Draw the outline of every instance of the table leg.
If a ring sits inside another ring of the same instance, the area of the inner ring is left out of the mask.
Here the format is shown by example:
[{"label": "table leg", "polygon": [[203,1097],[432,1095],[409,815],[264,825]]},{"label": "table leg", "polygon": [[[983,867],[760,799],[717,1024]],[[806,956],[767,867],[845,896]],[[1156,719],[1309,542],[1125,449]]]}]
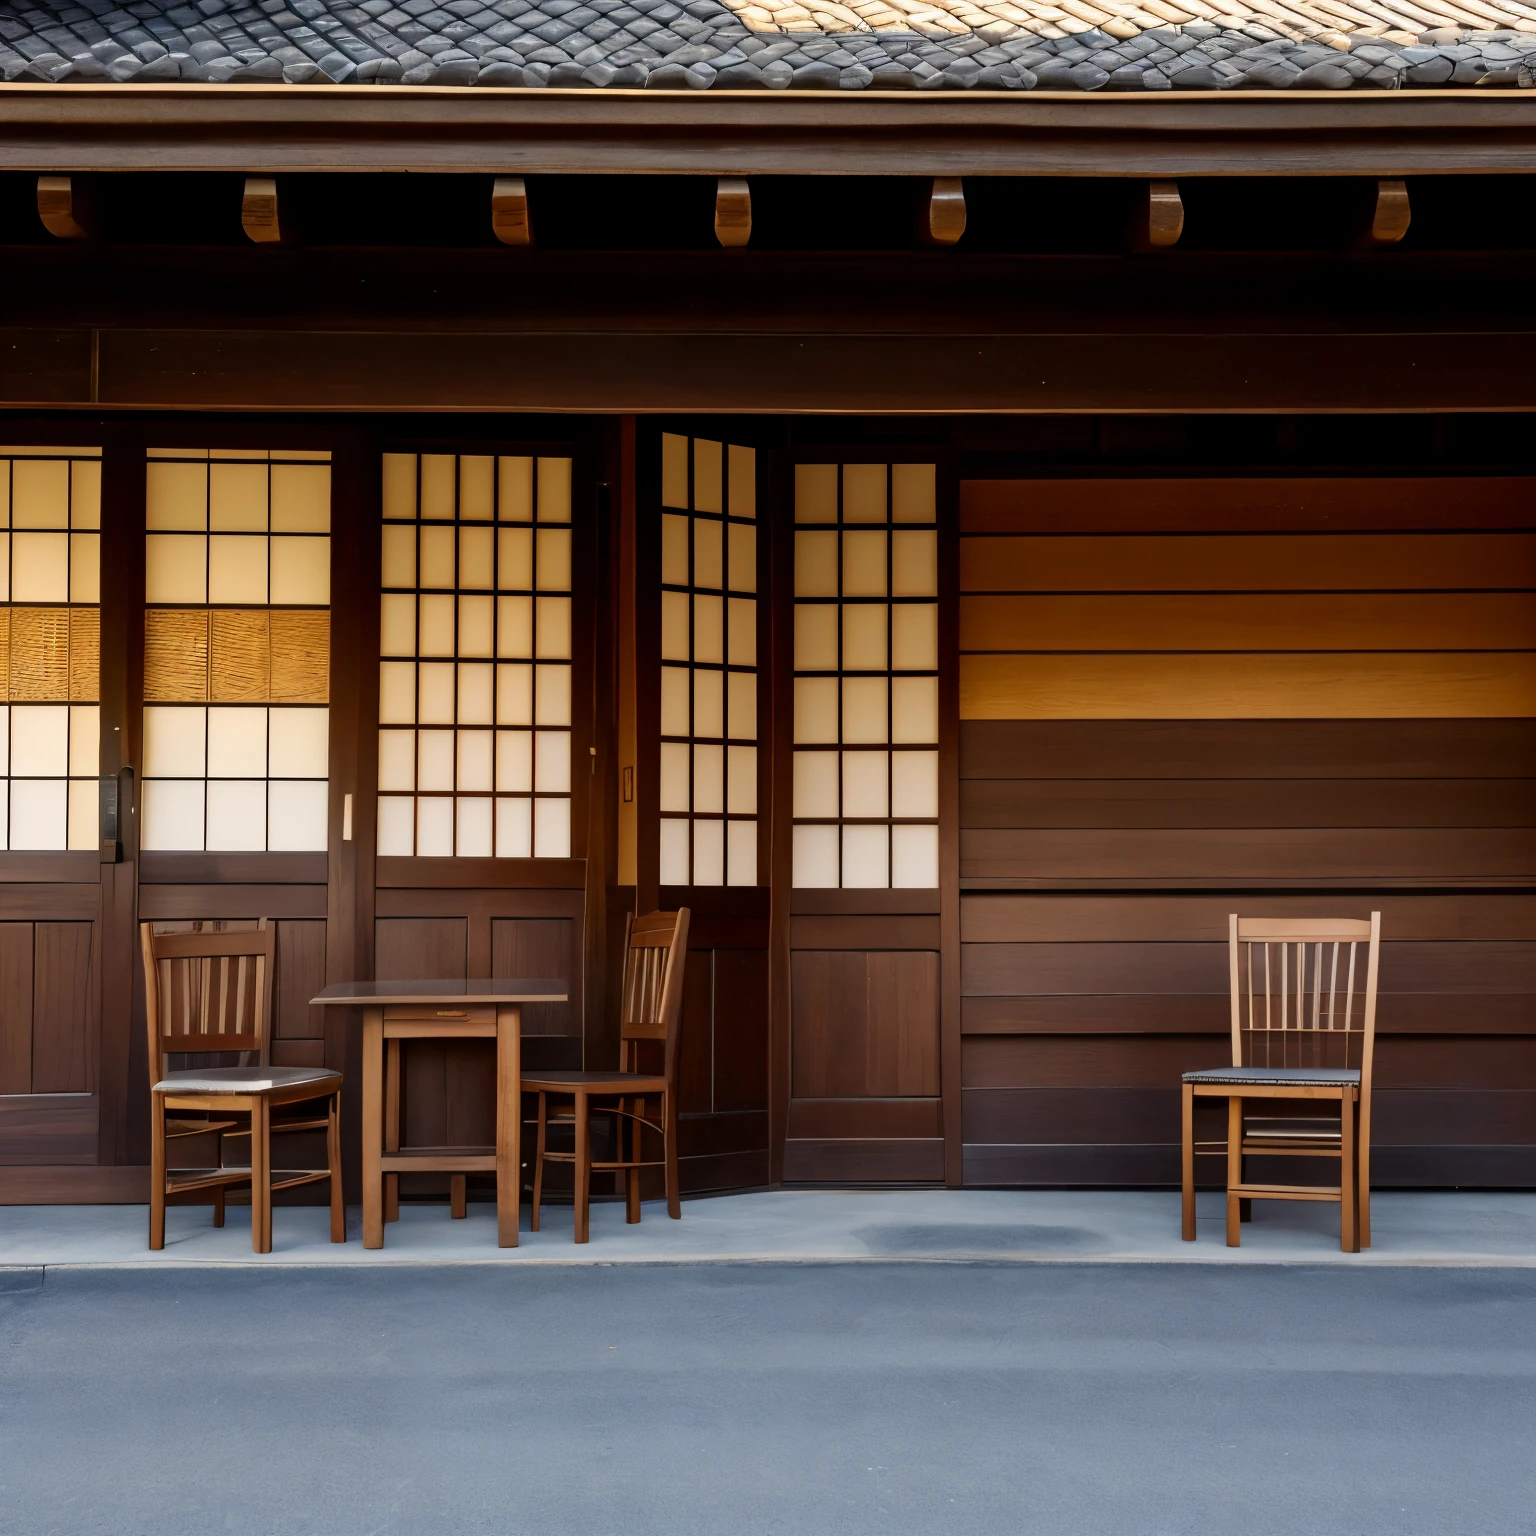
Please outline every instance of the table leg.
[{"label": "table leg", "polygon": [[384,1112],[383,1095],[383,1008],[367,1008],[364,1013],[363,1036],[363,1086],[361,1124],[362,1149],[363,1247],[376,1249],[384,1246],[384,1231],[381,1163]]},{"label": "table leg", "polygon": [[[400,1148],[401,1068],[401,1040],[389,1039],[385,1046],[384,1110],[384,1150],[390,1153],[398,1152]],[[395,1173],[384,1174],[383,1188],[384,1220],[387,1223],[399,1221],[399,1175]]]},{"label": "table leg", "polygon": [[497,1072],[496,1135],[498,1247],[516,1247],[519,1240],[521,1181],[521,1121],[520,1006],[506,1005],[497,1009]]},{"label": "table leg", "polygon": [[270,1110],[268,1102],[263,1096],[251,1099],[251,1199],[253,1252],[270,1254],[272,1245],[270,1138]]},{"label": "table leg", "polygon": [[1352,1091],[1346,1087],[1340,1095],[1341,1121],[1340,1194],[1341,1216],[1341,1250],[1345,1252],[1358,1252],[1360,1247],[1357,1235],[1356,1216],[1358,1196],[1355,1163],[1355,1104]]},{"label": "table leg", "polygon": [[1227,1194],[1226,1211],[1226,1240],[1229,1247],[1240,1247],[1241,1197],[1232,1191],[1243,1184],[1242,1138],[1243,1134],[1244,1106],[1241,1096],[1229,1096],[1228,1103]]},{"label": "table leg", "polygon": [[1196,1237],[1196,1221],[1193,1136],[1193,1084],[1185,1083],[1182,1088],[1182,1176],[1182,1219],[1181,1236],[1183,1241],[1194,1241]]}]

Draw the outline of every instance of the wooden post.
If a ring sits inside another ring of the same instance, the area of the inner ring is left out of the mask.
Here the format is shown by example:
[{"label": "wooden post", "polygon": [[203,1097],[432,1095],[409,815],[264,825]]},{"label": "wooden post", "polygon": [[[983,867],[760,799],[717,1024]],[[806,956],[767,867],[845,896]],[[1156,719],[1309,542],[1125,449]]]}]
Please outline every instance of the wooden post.
[{"label": "wooden post", "polygon": [[1382,179],[1375,182],[1374,196],[1371,201],[1369,225],[1361,232],[1357,244],[1365,249],[1382,248],[1397,244],[1407,233],[1411,219],[1411,206],[1406,181],[1399,179]]},{"label": "wooden post", "polygon": [[924,218],[922,234],[924,243],[932,245],[953,245],[960,240],[966,228],[967,210],[962,179],[958,177],[936,177],[932,180]]},{"label": "wooden post", "polygon": [[1137,207],[1132,242],[1133,248],[1144,253],[1171,249],[1177,245],[1184,228],[1184,209],[1177,182],[1170,180],[1154,180],[1147,183],[1145,192]]},{"label": "wooden post", "polygon": [[256,243],[281,243],[284,237],[280,219],[278,191],[274,177],[246,177],[241,206],[241,224],[246,237]]},{"label": "wooden post", "polygon": [[722,177],[718,179],[715,206],[714,231],[721,247],[738,248],[749,245],[752,227],[751,187],[744,177]]},{"label": "wooden post", "polygon": [[46,230],[57,239],[80,240],[90,238],[95,231],[94,208],[87,183],[78,177],[41,175],[37,178],[36,199],[38,214]]},{"label": "wooden post", "polygon": [[493,186],[491,202],[491,219],[493,233],[502,244],[512,246],[531,246],[534,242],[525,181],[521,176],[497,177]]}]

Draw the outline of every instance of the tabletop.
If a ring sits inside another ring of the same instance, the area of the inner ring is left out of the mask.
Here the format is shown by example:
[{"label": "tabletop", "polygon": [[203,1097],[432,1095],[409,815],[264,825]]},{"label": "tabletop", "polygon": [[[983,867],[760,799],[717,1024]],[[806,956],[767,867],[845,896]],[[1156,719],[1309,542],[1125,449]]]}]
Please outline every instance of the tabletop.
[{"label": "tabletop", "polygon": [[310,1000],[314,1005],[404,1005],[448,1002],[491,1005],[496,1004],[564,1002],[569,1000],[568,985],[564,980],[547,978],[472,978],[467,980],[391,980],[339,983],[327,987]]}]

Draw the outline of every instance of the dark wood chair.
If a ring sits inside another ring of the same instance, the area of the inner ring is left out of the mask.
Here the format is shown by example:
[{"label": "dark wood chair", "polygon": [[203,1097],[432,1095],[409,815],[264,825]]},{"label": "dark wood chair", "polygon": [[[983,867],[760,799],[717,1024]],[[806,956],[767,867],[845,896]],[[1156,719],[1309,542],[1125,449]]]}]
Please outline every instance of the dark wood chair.
[{"label": "dark wood chair", "polygon": [[[150,1249],[164,1249],[166,1204],[211,1190],[215,1226],[224,1226],[226,1189],[231,1185],[250,1184],[253,1251],[271,1252],[271,1192],[330,1179],[331,1241],[345,1241],[340,1151],[340,1074],[323,1068],[269,1066],[275,930],[264,918],[255,931],[155,934],[150,923],[141,924],[151,1089]],[[325,1130],[328,1153],[325,1169],[273,1170],[271,1154],[272,1136],[284,1132]],[[166,1170],[166,1147],[170,1139],[214,1135],[218,1162],[212,1167]],[[251,1139],[248,1165],[225,1165],[224,1142],[243,1137]],[[318,1116],[311,1110],[277,1119],[272,1112],[323,1099],[327,1102]]]},{"label": "dark wood chair", "polygon": [[[1380,912],[1368,919],[1229,919],[1232,1066],[1183,1074],[1182,1237],[1195,1240],[1194,1158],[1202,1153],[1227,1156],[1227,1244],[1236,1248],[1247,1203],[1253,1199],[1334,1201],[1341,1205],[1341,1248],[1351,1252],[1370,1245],[1370,1115],[1380,936]],[[1339,1163],[1338,1186],[1247,1183],[1245,1157],[1329,1158]],[[1225,1097],[1229,1106],[1226,1141],[1196,1143],[1193,1134],[1194,1100],[1199,1097]],[[1247,1113],[1257,1100],[1264,1112]]]},{"label": "dark wood chair", "polygon": [[[538,1232],[545,1161],[573,1162],[575,1187],[575,1242],[589,1241],[590,1182],[593,1170],[623,1172],[629,1224],[641,1220],[640,1169],[663,1165],[669,1217],[680,1220],[676,1125],[678,1047],[690,913],[685,907],[674,913],[657,912],[630,920],[627,928],[620,1028],[621,1062],[618,1072],[580,1071],[522,1074],[521,1089],[538,1095],[531,1228]],[[591,1118],[594,1112],[613,1116],[613,1160],[591,1161]],[[550,1125],[574,1126],[574,1151],[550,1152],[546,1141]],[[662,1137],[662,1159],[642,1160],[642,1138],[647,1128]],[[638,1070],[643,1052],[656,1046],[661,1045],[662,1067],[658,1074]],[[549,1115],[549,1097],[573,1100],[570,1110]],[[648,1100],[659,1099],[659,1118],[649,1118]],[[627,1133],[631,1156],[622,1156]]]}]

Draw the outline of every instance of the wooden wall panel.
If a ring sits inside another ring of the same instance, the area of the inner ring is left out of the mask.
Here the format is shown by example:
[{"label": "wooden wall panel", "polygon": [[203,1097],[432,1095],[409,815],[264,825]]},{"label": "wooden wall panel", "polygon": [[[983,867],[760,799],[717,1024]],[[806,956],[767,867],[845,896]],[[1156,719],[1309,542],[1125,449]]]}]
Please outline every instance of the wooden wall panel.
[{"label": "wooden wall panel", "polygon": [[320,1040],[324,1033],[323,1010],[310,1006],[310,999],[325,987],[326,922],[284,920],[277,923],[274,998],[274,1038],[284,1040]]},{"label": "wooden wall panel", "polygon": [[[95,1093],[59,1092],[0,1097],[0,1166],[88,1165],[96,1162],[101,1100]],[[13,1177],[7,1172],[5,1183]]]},{"label": "wooden wall panel", "polygon": [[375,974],[378,979],[465,979],[467,975],[467,920],[463,918],[381,918],[376,920],[376,957]]},{"label": "wooden wall panel", "polygon": [[562,1004],[532,1004],[523,1009],[523,1035],[560,1036],[580,1039],[582,1032],[580,989],[576,982],[579,972],[578,925],[570,918],[493,918],[491,924],[491,974],[504,977],[556,977],[566,982],[575,1001]]},{"label": "wooden wall panel", "polygon": [[32,1093],[89,1093],[94,1089],[97,1045],[97,961],[94,924],[72,923],[37,923],[34,948],[32,1038]]},{"label": "wooden wall panel", "polygon": [[0,922],[0,1095],[28,1094],[31,1090],[32,1068],[33,983],[33,924],[24,922]]}]

